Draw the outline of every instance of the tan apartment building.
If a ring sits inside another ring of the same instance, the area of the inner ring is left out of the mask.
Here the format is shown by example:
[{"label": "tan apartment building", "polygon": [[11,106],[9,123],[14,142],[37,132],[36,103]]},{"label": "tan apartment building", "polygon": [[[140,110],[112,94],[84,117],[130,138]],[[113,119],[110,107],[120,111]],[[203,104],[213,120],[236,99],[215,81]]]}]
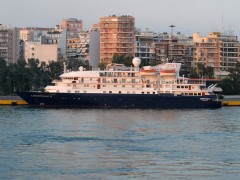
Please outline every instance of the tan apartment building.
[{"label": "tan apartment building", "polygon": [[75,18],[68,18],[70,19],[66,19],[62,20],[62,27],[63,29],[67,29],[67,38],[74,38],[78,37],[78,33],[82,32],[82,20],[79,20]]},{"label": "tan apartment building", "polygon": [[60,55],[59,49],[57,44],[42,44],[38,42],[25,42],[25,57],[26,61],[29,59],[38,59],[40,62],[57,61],[59,60],[59,53]]},{"label": "tan apartment building", "polygon": [[239,42],[236,36],[230,35],[222,35],[221,33],[217,32],[212,32],[207,35],[208,36],[203,37],[198,33],[193,34],[194,52],[194,65],[195,67],[197,63],[201,63],[206,66],[210,66],[214,68],[215,77],[217,77],[221,78],[228,75],[228,70],[232,68],[235,68],[235,64],[239,61]]},{"label": "tan apartment building", "polygon": [[214,68],[215,69],[219,69],[220,67],[220,43],[218,38],[216,34],[210,33],[205,37],[201,37],[200,33],[194,33],[193,36],[193,41],[195,46],[194,55],[194,67],[195,67],[197,63],[201,63],[205,65],[206,66],[210,66]]},{"label": "tan apartment building", "polygon": [[112,58],[114,54],[125,55],[129,55],[134,56],[134,42],[135,22],[135,18],[132,16],[117,16],[113,15],[113,16],[104,17],[100,18],[100,61],[106,63],[110,63],[112,62]]}]

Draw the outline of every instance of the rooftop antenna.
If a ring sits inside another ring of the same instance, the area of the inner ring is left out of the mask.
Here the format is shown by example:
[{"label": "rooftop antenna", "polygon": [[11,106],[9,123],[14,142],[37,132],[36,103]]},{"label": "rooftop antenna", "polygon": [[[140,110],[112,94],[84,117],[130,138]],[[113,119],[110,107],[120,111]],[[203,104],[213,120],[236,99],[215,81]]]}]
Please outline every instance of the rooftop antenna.
[{"label": "rooftop antenna", "polygon": [[224,18],[223,9],[222,12],[222,35],[224,35]]},{"label": "rooftop antenna", "polygon": [[173,25],[170,25],[169,27],[171,27],[171,36],[173,36],[173,28],[177,26]]}]

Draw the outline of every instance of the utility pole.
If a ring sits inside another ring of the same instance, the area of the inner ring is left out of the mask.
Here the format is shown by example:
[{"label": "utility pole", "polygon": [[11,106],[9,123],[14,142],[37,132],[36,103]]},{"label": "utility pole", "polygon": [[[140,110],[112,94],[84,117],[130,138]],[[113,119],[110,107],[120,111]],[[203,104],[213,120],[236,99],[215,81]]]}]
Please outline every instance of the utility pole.
[{"label": "utility pole", "polygon": [[173,28],[177,26],[173,25],[170,25],[169,27],[171,28],[171,37],[169,47],[171,54],[170,53],[171,57],[171,62],[173,60],[172,56],[173,56],[172,52],[173,54],[173,49],[174,45],[172,44],[173,36]]}]

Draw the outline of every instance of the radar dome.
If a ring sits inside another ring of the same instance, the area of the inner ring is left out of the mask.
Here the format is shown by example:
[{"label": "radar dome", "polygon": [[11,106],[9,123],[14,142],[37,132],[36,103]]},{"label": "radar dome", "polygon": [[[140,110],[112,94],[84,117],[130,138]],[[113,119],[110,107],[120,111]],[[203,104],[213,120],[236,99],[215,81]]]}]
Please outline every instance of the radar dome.
[{"label": "radar dome", "polygon": [[79,71],[83,71],[84,70],[83,66],[80,66],[79,69]]},{"label": "radar dome", "polygon": [[140,67],[138,66],[142,63],[141,62],[140,58],[136,57],[134,59],[133,57],[132,63],[134,66],[135,67]]}]

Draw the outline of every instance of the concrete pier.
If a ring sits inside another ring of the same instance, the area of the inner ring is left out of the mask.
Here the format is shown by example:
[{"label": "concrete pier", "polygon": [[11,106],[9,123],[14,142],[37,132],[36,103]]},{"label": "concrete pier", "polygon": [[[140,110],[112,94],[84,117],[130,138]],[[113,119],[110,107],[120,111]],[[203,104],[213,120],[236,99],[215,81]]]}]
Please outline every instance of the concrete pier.
[{"label": "concrete pier", "polygon": [[0,105],[26,105],[29,104],[18,96],[0,96]]},{"label": "concrete pier", "polygon": [[224,99],[221,99],[222,103],[222,106],[240,106],[240,95],[226,95],[225,94]]}]

